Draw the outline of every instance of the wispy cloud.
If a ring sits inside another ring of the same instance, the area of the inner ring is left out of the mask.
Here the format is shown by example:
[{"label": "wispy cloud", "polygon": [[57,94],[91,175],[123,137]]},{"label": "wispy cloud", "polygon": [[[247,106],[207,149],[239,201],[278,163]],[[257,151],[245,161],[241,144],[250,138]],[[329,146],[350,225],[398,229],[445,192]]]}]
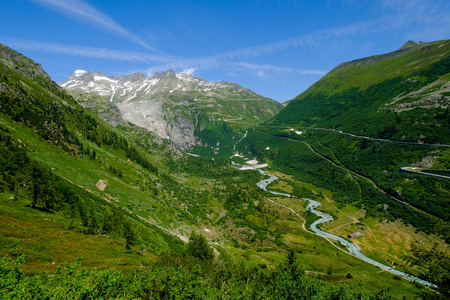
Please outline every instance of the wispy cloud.
[{"label": "wispy cloud", "polygon": [[[182,61],[184,69],[190,66],[195,66],[200,69],[204,68],[217,67],[221,65],[233,65],[255,70],[260,77],[265,75],[264,71],[287,72],[302,74],[315,74],[322,75],[327,72],[320,70],[308,70],[289,68],[267,65],[258,65],[240,62],[234,63],[229,61],[244,58],[252,58],[277,52],[296,47],[310,47],[313,45],[325,45],[340,38],[345,38],[351,36],[360,36],[375,33],[385,32],[393,30],[406,30],[407,32],[412,23],[423,24],[424,28],[421,30],[426,30],[428,23],[432,24],[431,28],[436,32],[435,22],[443,23],[442,30],[450,34],[450,2],[436,0],[433,7],[419,0],[386,0],[379,6],[382,8],[388,8],[383,17],[365,21],[352,23],[344,26],[334,27],[287,39],[276,41],[270,43],[248,47],[222,53],[199,59],[195,59]],[[166,66],[154,66],[151,70],[156,70]],[[431,31],[427,36],[433,36]],[[413,35],[415,31],[407,34]],[[175,66],[171,64],[172,69]],[[223,63],[225,60],[228,64]]]},{"label": "wispy cloud", "polygon": [[197,69],[198,68],[190,68],[186,69],[183,69],[182,72],[183,73],[187,75],[193,75]]},{"label": "wispy cloud", "polygon": [[[395,30],[407,30],[411,24],[427,24],[439,17],[441,23],[449,25],[444,27],[448,31],[450,27],[450,20],[448,6],[445,2],[435,0],[436,7],[430,8],[421,1],[415,0],[386,0],[377,6],[383,17],[370,20],[322,30],[299,36],[274,42],[235,50],[199,58],[177,57],[166,55],[156,55],[139,52],[131,52],[99,48],[84,47],[24,40],[13,40],[8,43],[19,49],[81,56],[86,57],[147,63],[152,65],[147,70],[149,75],[171,68],[192,74],[200,70],[213,69],[231,70],[235,68],[252,72],[258,76],[263,77],[270,73],[288,73],[322,75],[327,71],[283,67],[265,64],[253,64],[242,60],[249,60],[261,56],[282,51],[289,48],[314,46],[321,47],[328,45],[334,41],[351,36],[358,36]],[[139,38],[116,23],[110,18],[92,7],[82,0],[32,0],[39,3],[49,5],[71,15],[104,27],[112,32],[123,36],[140,44],[145,43]]]},{"label": "wispy cloud", "polygon": [[254,57],[284,50],[289,48],[303,46],[309,46],[314,43],[326,41],[332,38],[336,38],[360,34],[366,34],[370,32],[380,31],[379,25],[383,20],[378,19],[368,21],[350,24],[346,26],[331,28],[287,39],[277,41],[270,43],[244,48],[215,55],[211,58],[225,58],[248,57]]},{"label": "wispy cloud", "polygon": [[426,1],[416,0],[385,0],[381,2],[380,9],[385,13],[391,13],[396,16],[395,21],[403,27],[411,29],[405,32],[405,36],[409,39],[413,39],[428,38],[428,41],[444,37],[448,37],[450,34],[450,2],[446,0],[430,0]]},{"label": "wispy cloud", "polygon": [[[222,53],[213,56],[210,58],[222,59],[226,59],[248,57],[255,57],[281,51],[290,48],[312,45],[322,43],[338,38],[384,32],[392,30],[408,30],[412,24],[418,24],[422,29],[429,28],[429,35],[433,36],[432,31],[436,31],[436,24],[441,24],[442,31],[450,34],[450,2],[439,0],[430,1],[414,0],[385,0],[378,6],[382,13],[383,17],[365,21],[353,23],[343,26],[321,30],[291,38],[281,40]],[[415,28],[412,32],[407,32],[412,35],[416,30]]]},{"label": "wispy cloud", "polygon": [[56,9],[68,15],[76,18],[93,25],[99,26],[130,41],[140,45],[150,50],[161,53],[161,52],[150,46],[142,39],[133,33],[125,29],[114,21],[113,19],[91,6],[82,0],[31,0],[37,3],[43,5]]},{"label": "wispy cloud", "polygon": [[150,76],[157,72],[161,72],[171,68],[177,70],[181,69],[183,73],[191,75],[196,71],[200,70],[215,69],[246,72],[250,72],[259,77],[263,78],[270,74],[276,74],[291,73],[303,75],[325,75],[328,71],[321,70],[293,68],[289,68],[265,64],[262,65],[245,62],[235,62],[227,60],[206,58],[202,59],[177,59],[164,64],[152,66],[145,72]]},{"label": "wispy cloud", "polygon": [[149,77],[156,72],[165,71],[170,68],[180,70],[184,73],[191,75],[199,70],[212,69],[228,69],[239,68],[243,70],[251,71],[259,77],[267,76],[267,72],[282,73],[289,73],[321,75],[326,74],[326,71],[282,67],[266,64],[261,65],[244,62],[236,62],[226,58],[226,56],[219,55],[210,57],[198,58],[186,58],[138,52],[116,50],[104,48],[86,47],[30,40],[10,38],[1,38],[2,42],[18,50],[25,51],[33,51],[59,54],[117,61],[141,62],[154,65],[146,70]]},{"label": "wispy cloud", "polygon": [[2,42],[13,48],[24,51],[33,51],[68,55],[111,60],[116,61],[128,61],[132,62],[155,63],[162,64],[175,60],[172,57],[163,55],[156,55],[147,53],[115,50],[104,48],[85,47],[62,44],[20,39],[2,38]]},{"label": "wispy cloud", "polygon": [[264,71],[273,71],[279,73],[288,72],[290,73],[324,75],[327,71],[289,68],[270,65],[258,65],[245,62],[235,62],[234,59],[251,58],[284,50],[292,47],[309,46],[312,44],[321,42],[326,43],[333,38],[344,37],[351,35],[364,34],[374,31],[380,30],[379,26],[380,20],[369,21],[351,24],[346,26],[328,29],[288,39],[277,41],[271,43],[244,48],[218,54],[202,58],[180,59],[161,65],[155,65],[148,69],[148,75],[172,68],[174,69],[179,68],[183,69],[194,68],[198,69],[229,68],[232,66],[255,70],[260,78],[265,75]]},{"label": "wispy cloud", "polygon": [[238,62],[233,64],[233,65],[243,67],[249,69],[254,70],[259,74],[263,74],[260,72],[268,71],[272,71],[278,73],[295,73],[305,75],[324,75],[328,72],[321,70],[312,70],[304,69],[292,68],[288,68],[270,65],[261,65],[239,62]]}]

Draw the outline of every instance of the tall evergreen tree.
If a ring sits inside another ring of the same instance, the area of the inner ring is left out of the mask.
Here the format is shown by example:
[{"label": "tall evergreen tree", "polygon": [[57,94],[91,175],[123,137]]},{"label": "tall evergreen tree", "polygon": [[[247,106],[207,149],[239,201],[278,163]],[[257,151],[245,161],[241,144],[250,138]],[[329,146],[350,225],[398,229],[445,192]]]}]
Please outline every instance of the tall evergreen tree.
[{"label": "tall evergreen tree", "polygon": [[202,260],[212,260],[214,257],[213,250],[209,245],[206,239],[202,234],[198,234],[194,232],[190,235],[188,246],[188,253],[193,256]]},{"label": "tall evergreen tree", "polygon": [[126,249],[130,249],[133,244],[134,246],[135,240],[135,233],[134,229],[131,225],[129,221],[125,221],[123,225],[123,230],[126,243],[125,247]]}]

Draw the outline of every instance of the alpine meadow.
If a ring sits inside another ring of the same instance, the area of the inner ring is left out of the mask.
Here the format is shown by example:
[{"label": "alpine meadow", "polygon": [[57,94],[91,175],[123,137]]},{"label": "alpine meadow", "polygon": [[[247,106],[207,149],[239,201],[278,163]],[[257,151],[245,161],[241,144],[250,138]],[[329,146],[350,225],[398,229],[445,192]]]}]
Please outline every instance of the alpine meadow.
[{"label": "alpine meadow", "polygon": [[259,1],[219,3],[200,1],[171,1],[151,4],[138,1],[35,0],[5,5],[3,30],[0,39],[0,299],[450,299],[450,75],[449,4],[445,1],[425,1],[314,3],[302,1]]}]

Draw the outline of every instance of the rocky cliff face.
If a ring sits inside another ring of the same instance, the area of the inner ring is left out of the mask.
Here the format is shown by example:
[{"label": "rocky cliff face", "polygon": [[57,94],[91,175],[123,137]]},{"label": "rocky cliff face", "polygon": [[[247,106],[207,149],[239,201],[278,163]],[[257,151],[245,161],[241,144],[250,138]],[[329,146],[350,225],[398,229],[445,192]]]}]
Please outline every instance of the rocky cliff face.
[{"label": "rocky cliff face", "polygon": [[169,70],[160,74],[156,74],[150,79],[140,72],[132,75],[116,77],[90,71],[77,70],[65,81],[58,84],[71,91],[95,93],[107,99],[118,108],[124,120],[144,128],[155,133],[160,137],[172,140],[177,146],[183,149],[191,149],[195,146],[208,144],[199,137],[201,131],[217,128],[220,124],[225,123],[236,132],[263,122],[273,116],[281,109],[282,105],[275,101],[257,94],[237,84],[228,82],[210,82],[200,78]]},{"label": "rocky cliff face", "polygon": [[52,82],[50,78],[46,72],[42,68],[40,64],[36,63],[30,59],[11,49],[1,44],[0,45],[0,63],[7,67],[8,67],[27,77],[31,78],[35,78],[39,76],[43,78],[49,82]]}]

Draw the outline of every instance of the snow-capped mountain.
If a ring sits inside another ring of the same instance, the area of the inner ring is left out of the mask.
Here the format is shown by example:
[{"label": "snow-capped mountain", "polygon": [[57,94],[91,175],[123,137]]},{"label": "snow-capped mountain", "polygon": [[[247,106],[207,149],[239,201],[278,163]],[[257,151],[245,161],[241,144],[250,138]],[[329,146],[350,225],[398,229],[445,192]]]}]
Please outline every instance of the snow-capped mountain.
[{"label": "snow-capped mountain", "polygon": [[132,75],[115,77],[91,71],[77,70],[64,81],[58,84],[66,89],[87,92],[93,92],[108,98],[112,102],[119,103],[139,99],[142,94],[152,98],[156,95],[178,92],[197,92],[202,93],[204,97],[218,97],[231,96],[237,93],[244,93],[250,97],[244,100],[254,100],[267,99],[237,84],[228,82],[210,82],[204,79],[181,73],[177,73],[170,69],[162,74],[157,73],[151,78],[146,77],[143,73],[136,73]]},{"label": "snow-capped mountain", "polygon": [[154,132],[161,137],[171,139],[179,148],[190,149],[196,146],[211,146],[212,140],[206,141],[202,136],[202,131],[213,129],[224,122],[233,129],[244,129],[265,121],[274,115],[281,109],[282,105],[274,100],[264,97],[235,83],[225,82],[212,82],[193,76],[169,70],[161,74],[157,73],[150,79],[141,73],[116,77],[90,71],[77,70],[59,85],[69,90],[92,93],[102,96],[117,106],[125,120]]}]

